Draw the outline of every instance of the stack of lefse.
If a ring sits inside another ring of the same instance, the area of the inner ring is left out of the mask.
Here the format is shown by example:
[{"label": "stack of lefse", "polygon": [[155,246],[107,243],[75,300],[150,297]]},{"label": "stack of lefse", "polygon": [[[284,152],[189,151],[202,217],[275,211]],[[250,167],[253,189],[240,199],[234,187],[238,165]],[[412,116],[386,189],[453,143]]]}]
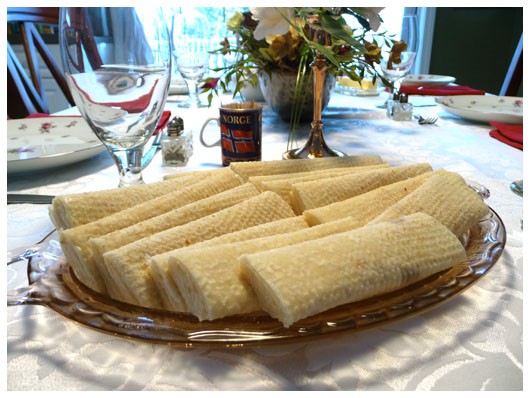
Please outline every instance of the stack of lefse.
[{"label": "stack of lefse", "polygon": [[214,320],[232,315],[265,311],[288,327],[296,321],[338,306],[398,289],[467,260],[465,250],[459,238],[489,212],[489,208],[458,174],[439,169],[435,171],[426,163],[391,167],[375,155],[342,158],[232,163],[228,168],[175,174],[155,184],[96,192],[58,196],[50,208],[50,216],[60,232],[61,246],[68,262],[81,282],[96,291],[117,300],[145,307],[192,313],[200,320]]}]

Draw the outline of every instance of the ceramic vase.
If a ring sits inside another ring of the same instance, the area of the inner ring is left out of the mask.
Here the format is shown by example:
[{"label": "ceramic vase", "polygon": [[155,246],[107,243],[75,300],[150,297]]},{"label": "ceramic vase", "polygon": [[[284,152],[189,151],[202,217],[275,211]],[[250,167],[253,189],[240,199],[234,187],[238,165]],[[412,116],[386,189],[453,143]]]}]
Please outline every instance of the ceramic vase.
[{"label": "ceramic vase", "polygon": [[[284,71],[272,71],[270,77],[265,71],[259,71],[259,81],[262,92],[266,102],[277,115],[283,120],[289,122],[292,114],[295,103],[295,92],[297,73]],[[300,114],[300,123],[309,122],[313,120],[313,101],[314,97],[313,86],[313,76],[310,74],[305,76],[302,86],[302,106]],[[325,81],[322,100],[322,111],[327,106],[336,81],[335,76],[327,76]]]}]

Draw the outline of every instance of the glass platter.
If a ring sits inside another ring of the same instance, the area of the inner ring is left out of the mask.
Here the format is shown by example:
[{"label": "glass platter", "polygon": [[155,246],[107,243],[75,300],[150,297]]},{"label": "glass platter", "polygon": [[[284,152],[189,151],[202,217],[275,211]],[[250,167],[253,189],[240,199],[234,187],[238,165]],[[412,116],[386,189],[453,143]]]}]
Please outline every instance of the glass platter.
[{"label": "glass platter", "polygon": [[28,262],[28,286],[8,294],[8,305],[38,304],[45,306],[70,319],[97,330],[122,337],[185,347],[205,346],[216,347],[233,347],[294,342],[332,333],[361,331],[418,315],[456,297],[486,274],[497,261],[505,248],[506,232],[502,220],[491,208],[489,215],[474,226],[465,236],[467,260],[447,270],[399,290],[365,300],[341,306],[297,322],[289,328],[285,328],[277,321],[263,313],[258,313],[228,317],[220,320],[200,322],[190,314],[157,310],[125,304],[96,293],[80,283],[64,259],[58,241],[52,239],[47,246]]}]

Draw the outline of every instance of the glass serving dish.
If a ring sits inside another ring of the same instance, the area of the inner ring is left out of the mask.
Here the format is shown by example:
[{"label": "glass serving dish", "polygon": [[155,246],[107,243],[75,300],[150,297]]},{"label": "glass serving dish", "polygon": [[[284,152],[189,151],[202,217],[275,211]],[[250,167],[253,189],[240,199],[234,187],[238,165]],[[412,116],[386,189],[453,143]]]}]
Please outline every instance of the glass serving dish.
[{"label": "glass serving dish", "polygon": [[384,87],[365,88],[367,89],[357,87],[353,87],[340,84],[336,84],[335,91],[342,94],[353,96],[377,96],[385,90]]},{"label": "glass serving dish", "polygon": [[[418,315],[448,301],[457,296],[484,276],[497,261],[505,248],[506,232],[502,220],[491,208],[489,215],[479,222],[462,237],[466,246],[467,260],[447,270],[401,289],[365,300],[343,305],[297,322],[289,328],[284,328],[281,323],[264,313],[257,313],[233,316],[214,321],[200,321],[191,314],[151,309],[119,302],[96,292],[81,284],[64,258],[56,235],[28,264],[28,286],[8,293],[8,305],[19,305],[36,304],[45,306],[70,319],[97,330],[128,338],[140,339],[145,341],[187,347],[203,346],[218,347],[238,347],[248,345],[260,345],[299,341],[332,333],[361,331]],[[477,190],[484,197],[488,197],[487,191]]]}]

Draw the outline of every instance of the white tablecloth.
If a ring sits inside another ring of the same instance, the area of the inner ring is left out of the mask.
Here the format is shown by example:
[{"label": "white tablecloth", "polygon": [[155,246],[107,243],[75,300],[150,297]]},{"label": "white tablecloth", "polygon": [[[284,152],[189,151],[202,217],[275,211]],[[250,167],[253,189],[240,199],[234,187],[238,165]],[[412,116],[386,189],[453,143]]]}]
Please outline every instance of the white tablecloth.
[{"label": "white tablecloth", "polygon": [[[522,178],[523,153],[488,136],[490,126],[466,121],[443,111],[436,106],[415,108],[422,115],[438,114],[439,120],[435,125],[421,126],[414,122],[396,122],[386,118],[385,111],[376,107],[385,97],[351,97],[335,93],[324,115],[324,130],[329,146],[351,154],[378,154],[392,166],[428,161],[434,168],[445,168],[486,186],[492,194],[487,202],[503,219],[507,232],[507,244],[502,257],[488,274],[458,297],[422,315],[362,333],[346,333],[293,343],[273,346],[221,349],[194,348],[184,349],[124,339],[84,327],[59,315],[47,308],[32,305],[7,307],[7,390],[523,390],[522,338],[523,322],[523,237],[521,226],[523,199],[510,191],[509,182]],[[22,176],[8,176],[8,192],[58,194],[113,188],[118,182],[115,168],[108,154],[104,154],[68,167]],[[44,205],[19,204],[7,206],[7,249],[35,243],[53,228]],[[219,167],[221,163],[220,147],[205,149],[198,141],[198,131],[206,117],[217,114],[215,108],[193,111],[176,108],[173,102],[166,106],[184,119],[186,126],[194,130],[195,152],[186,170]],[[279,159],[286,148],[288,123],[278,122],[265,106],[263,128],[263,160]],[[11,290],[26,285],[26,262],[19,262],[7,268],[7,289]],[[148,183],[180,169],[163,167],[159,153],[143,174]]]}]

